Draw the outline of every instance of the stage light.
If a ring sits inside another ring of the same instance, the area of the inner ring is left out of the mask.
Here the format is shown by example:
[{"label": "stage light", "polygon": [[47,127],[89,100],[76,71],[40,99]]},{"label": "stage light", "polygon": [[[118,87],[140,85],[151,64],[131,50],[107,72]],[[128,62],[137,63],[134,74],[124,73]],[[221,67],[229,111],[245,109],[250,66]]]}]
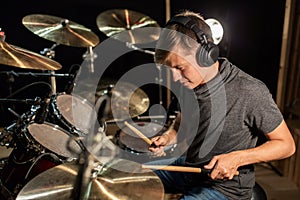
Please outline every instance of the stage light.
[{"label": "stage light", "polygon": [[212,32],[212,36],[215,44],[219,44],[221,41],[223,37],[224,32],[223,28],[221,24],[218,20],[211,18],[207,19],[205,21],[210,27]]}]

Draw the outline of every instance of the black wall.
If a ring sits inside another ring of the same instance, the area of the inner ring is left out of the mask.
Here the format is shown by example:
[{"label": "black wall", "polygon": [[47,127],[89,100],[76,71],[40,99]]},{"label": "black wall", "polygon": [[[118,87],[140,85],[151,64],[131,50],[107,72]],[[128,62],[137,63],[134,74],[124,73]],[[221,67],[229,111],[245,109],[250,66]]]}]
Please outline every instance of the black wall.
[{"label": "black wall", "polygon": [[[220,46],[222,56],[226,56],[235,64],[247,72],[265,82],[275,97],[276,93],[277,80],[279,65],[282,31],[284,16],[285,0],[267,1],[249,1],[227,0],[194,1],[171,0],[171,11],[172,15],[182,9],[189,9],[193,11],[199,12],[206,18],[217,18],[223,25],[225,34]],[[53,42],[41,38],[29,31],[22,23],[22,18],[27,15],[32,14],[45,14],[65,18],[87,27],[100,37],[100,42],[107,38],[98,28],[96,22],[97,16],[102,12],[109,9],[124,8],[137,11],[149,16],[158,22],[159,26],[163,26],[165,22],[165,5],[163,0],[142,1],[138,0],[112,0],[108,1],[92,0],[62,0],[40,1],[29,0],[25,1],[11,0],[1,5],[0,20],[0,26],[6,34],[6,42],[10,44],[18,46],[37,53],[44,49],[52,46]],[[56,71],[56,73],[68,73],[75,65],[80,66],[83,60],[82,56],[87,49],[61,45],[55,48],[56,55],[54,59],[63,66],[61,70]],[[0,98],[4,98],[20,89],[20,88],[38,81],[48,81],[48,79],[37,77],[20,76],[18,77],[1,74]],[[110,70],[110,76],[117,78],[124,71],[142,63],[152,62],[152,56],[139,52],[133,52],[125,57],[118,59],[113,65]],[[12,108],[20,114],[30,108],[30,105],[6,103],[2,102],[0,112],[0,126],[5,126],[9,124],[17,118],[7,111],[8,107]],[[37,96],[43,96],[47,91],[47,86],[36,84],[25,89],[10,98],[34,98]],[[145,92],[149,95],[152,103],[157,103],[157,87],[152,88],[145,88]],[[15,71],[28,72],[33,70],[22,69],[10,66],[0,65],[0,71]],[[68,80],[61,78],[57,80],[57,92],[64,92]]]}]

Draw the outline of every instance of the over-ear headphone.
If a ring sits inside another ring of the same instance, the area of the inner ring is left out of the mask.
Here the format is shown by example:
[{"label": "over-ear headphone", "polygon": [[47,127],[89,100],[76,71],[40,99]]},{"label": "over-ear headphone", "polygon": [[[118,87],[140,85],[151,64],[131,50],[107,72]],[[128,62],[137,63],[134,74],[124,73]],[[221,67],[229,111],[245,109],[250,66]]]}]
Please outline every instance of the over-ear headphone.
[{"label": "over-ear headphone", "polygon": [[173,24],[179,24],[187,28],[192,30],[195,34],[197,38],[197,42],[201,44],[196,53],[196,60],[200,66],[208,67],[215,63],[217,61],[219,54],[219,49],[217,45],[207,40],[207,36],[205,34],[190,17],[184,16],[175,16],[168,21],[166,25]]}]

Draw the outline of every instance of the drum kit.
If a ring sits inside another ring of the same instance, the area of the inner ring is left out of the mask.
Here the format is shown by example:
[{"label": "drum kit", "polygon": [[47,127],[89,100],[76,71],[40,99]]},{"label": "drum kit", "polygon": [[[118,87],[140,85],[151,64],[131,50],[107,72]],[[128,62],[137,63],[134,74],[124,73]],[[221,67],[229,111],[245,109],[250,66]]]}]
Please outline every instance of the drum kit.
[{"label": "drum kit", "polygon": [[[146,93],[139,88],[130,96],[129,89],[134,86],[128,83],[123,83],[117,92],[112,85],[98,90],[96,96],[99,101],[92,102],[84,96],[63,92],[56,92],[56,77],[67,76],[75,78],[75,74],[59,74],[53,73],[63,67],[53,59],[54,55],[54,48],[58,45],[63,45],[88,48],[89,58],[93,60],[92,49],[100,42],[98,36],[89,29],[75,22],[55,16],[37,14],[33,14],[24,17],[22,22],[25,27],[33,33],[38,36],[55,43],[50,49],[46,49],[41,55],[5,42],[5,36],[2,31],[0,39],[0,64],[31,70],[42,70],[42,73],[24,72],[13,72],[17,74],[21,73],[25,75],[46,76],[51,78],[51,90],[50,95],[44,98],[38,97],[34,99],[0,99],[2,103],[9,102],[30,104],[31,108],[20,116],[13,109],[8,109],[19,118],[0,132],[0,145],[12,149],[10,155],[1,161],[0,176],[0,199],[134,199],[163,199],[164,191],[162,184],[159,179],[151,170],[141,169],[140,163],[127,159],[112,157],[107,161],[100,156],[94,154],[94,146],[90,147],[88,142],[82,142],[92,134],[92,141],[100,139],[93,136],[100,133],[113,136],[110,144],[118,145],[124,150],[137,155],[148,154],[145,144],[139,139],[126,135],[131,131],[128,127],[117,131],[111,130],[109,124],[113,124],[115,120],[110,110],[127,106],[127,111],[134,118],[145,113],[149,106],[149,99]],[[154,33],[147,35],[135,34],[134,29],[150,26],[158,27],[157,23],[149,17],[140,13],[125,9],[112,9],[99,14],[96,21],[100,31],[104,32],[109,37],[128,43],[135,48],[134,44],[156,41],[159,33]],[[94,116],[90,114],[96,109],[97,118],[102,115],[101,103],[106,93],[113,93],[119,96],[119,102],[112,102],[104,122],[95,133],[90,124]],[[165,126],[157,124],[149,128],[146,122],[139,121],[137,128],[149,135],[153,132],[160,132]],[[119,115],[117,120],[128,120]],[[124,30],[131,30],[123,34],[118,34]],[[125,102],[121,101],[125,96]],[[129,106],[124,103],[129,102]]]}]

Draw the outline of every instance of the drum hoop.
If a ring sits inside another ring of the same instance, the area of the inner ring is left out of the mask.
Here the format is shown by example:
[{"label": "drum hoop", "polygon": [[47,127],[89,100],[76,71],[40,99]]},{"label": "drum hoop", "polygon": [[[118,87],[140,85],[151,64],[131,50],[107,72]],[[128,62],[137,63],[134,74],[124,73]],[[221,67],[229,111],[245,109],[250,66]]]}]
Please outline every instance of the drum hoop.
[{"label": "drum hoop", "polygon": [[[53,127],[58,130],[65,133],[66,134],[71,137],[72,136],[74,136],[67,131],[58,125],[50,122],[45,121],[43,124],[40,125],[45,125],[51,127]],[[31,122],[27,125],[26,129],[29,131],[28,128],[30,125],[39,124],[33,121]]]},{"label": "drum hoop", "polygon": [[139,151],[133,148],[131,148],[121,142],[120,138],[120,134],[122,130],[121,128],[120,130],[118,130],[115,136],[116,137],[116,141],[115,142],[120,148],[130,152],[133,153],[138,154],[136,155],[143,154],[148,154],[148,152]]},{"label": "drum hoop", "polygon": [[55,102],[57,102],[57,97],[60,96],[69,96],[74,97],[80,100],[81,100],[86,104],[87,104],[92,108],[94,107],[92,103],[87,99],[79,95],[75,94],[68,94],[65,92],[62,92],[54,94],[53,98],[55,99]]},{"label": "drum hoop", "polygon": [[[118,145],[121,149],[128,151],[131,153],[135,153],[137,155],[146,154],[152,155],[152,152],[146,151],[148,152],[136,150],[135,148],[131,147],[129,147],[121,141],[120,135],[124,128],[126,128],[125,124],[124,126],[118,128],[120,129],[116,132],[115,136],[114,143]],[[165,126],[163,123],[155,121],[148,122],[144,121],[137,121],[134,123],[147,123],[152,124],[154,123],[162,126],[162,129],[166,128],[166,124]],[[168,145],[163,149],[166,151],[173,151],[173,149],[178,145],[176,144],[171,144],[173,145]],[[126,134],[125,131],[124,133]]]}]

